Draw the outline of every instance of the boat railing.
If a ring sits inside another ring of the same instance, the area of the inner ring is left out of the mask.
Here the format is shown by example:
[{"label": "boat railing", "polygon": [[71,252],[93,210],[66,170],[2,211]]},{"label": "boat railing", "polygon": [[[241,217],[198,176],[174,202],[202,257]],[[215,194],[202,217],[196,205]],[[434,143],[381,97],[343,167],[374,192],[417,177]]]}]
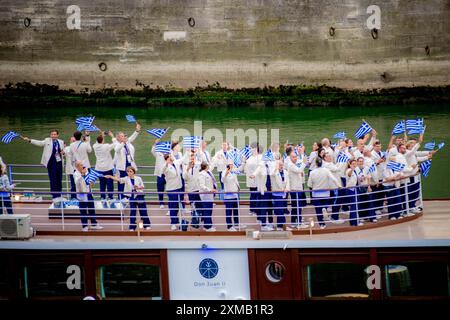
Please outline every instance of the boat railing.
[{"label": "boat railing", "polygon": [[[212,214],[213,226],[226,231],[228,226],[233,225],[239,230],[259,228],[264,218],[276,225],[278,215],[286,218],[286,225],[299,228],[311,228],[319,225],[319,217],[315,210],[316,207],[324,207],[324,223],[328,225],[337,223],[333,219],[333,213],[339,215],[339,223],[357,224],[363,220],[399,219],[419,212],[423,205],[421,178],[420,173],[393,181],[394,186],[389,188],[371,188],[381,184],[355,186],[357,187],[322,190],[289,190],[285,192],[287,198],[273,197],[282,194],[283,190],[265,191],[266,197],[262,197],[261,192],[257,191],[241,190],[237,192],[214,191]],[[80,226],[80,214],[76,199],[69,200],[81,195],[67,191],[62,191],[57,201],[51,201],[51,193],[47,190],[24,191],[17,188],[11,192],[14,212],[31,213],[33,225],[39,230],[77,230]],[[138,194],[144,195],[148,214],[151,220],[152,230],[168,231],[175,220],[177,225],[187,224],[191,230],[202,220],[202,216],[206,209],[202,205],[205,201],[189,201],[189,192],[159,192],[151,190],[146,190]],[[117,191],[112,193],[113,198],[109,200],[110,192],[101,192],[94,190],[92,194],[94,199],[93,204],[97,212],[97,217],[106,230],[117,231],[128,229],[130,214],[130,200]],[[227,213],[227,206],[232,204],[238,214],[235,222],[232,214]],[[178,200],[169,200],[167,196],[175,194],[179,196]],[[320,191],[326,191],[330,195],[315,197]],[[159,195],[163,195],[164,207],[160,207]],[[212,193],[204,192],[195,192],[201,196]],[[236,195],[236,199],[230,199],[230,195]],[[137,218],[139,222],[139,209],[137,209]],[[110,208],[111,203],[115,203],[114,208]],[[102,203],[101,196],[106,199]],[[293,193],[297,195],[298,202]],[[319,200],[325,201],[318,204]],[[301,210],[301,214],[296,213]]]}]

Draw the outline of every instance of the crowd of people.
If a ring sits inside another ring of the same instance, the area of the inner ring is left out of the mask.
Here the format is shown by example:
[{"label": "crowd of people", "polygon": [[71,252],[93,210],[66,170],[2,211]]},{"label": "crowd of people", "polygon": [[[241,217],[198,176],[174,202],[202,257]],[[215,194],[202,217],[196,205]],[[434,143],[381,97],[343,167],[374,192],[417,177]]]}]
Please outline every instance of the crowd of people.
[{"label": "crowd of people", "polygon": [[[207,141],[201,141],[199,148],[182,150],[179,141],[172,141],[170,153],[158,152],[156,146],[160,139],[155,140],[152,147],[152,153],[155,158],[155,175],[160,210],[165,208],[167,195],[171,230],[179,230],[181,222],[180,215],[189,205],[192,216],[191,226],[198,229],[202,223],[204,231],[216,231],[213,221],[214,201],[219,198],[225,205],[227,231],[235,231],[246,227],[240,222],[241,188],[238,176],[245,175],[246,192],[249,196],[249,213],[255,216],[263,231],[300,229],[311,227],[301,212],[310,201],[314,207],[317,220],[321,229],[326,228],[327,223],[341,224],[348,221],[351,226],[361,225],[366,221],[375,223],[385,213],[391,221],[420,212],[419,194],[420,190],[419,163],[431,159],[436,151],[419,151],[423,138],[423,133],[416,139],[405,135],[391,137],[387,148],[383,148],[376,131],[372,131],[353,143],[352,139],[343,137],[334,145],[328,137],[315,142],[309,154],[303,144],[273,144],[265,151],[257,142],[250,144],[251,152],[247,157],[241,155],[237,165],[230,155],[235,149],[229,142],[223,142],[219,151],[212,157],[207,150]],[[91,145],[90,132],[75,131],[67,147],[56,129],[52,130],[49,137],[43,140],[36,140],[23,137],[25,141],[43,148],[41,162],[48,170],[51,194],[54,199],[61,197],[63,169],[70,179],[70,197],[78,200],[83,231],[103,229],[97,222],[91,184],[85,181],[91,167],[88,154],[94,152],[96,160],[94,168],[99,177],[102,207],[115,209],[113,181],[117,181],[117,192],[119,200],[127,202],[130,208],[129,230],[136,230],[136,215],[138,210],[146,230],[152,229],[145,198],[145,188],[142,178],[138,175],[133,142],[140,135],[141,127],[137,122],[135,130],[130,137],[123,133],[101,132],[96,138],[95,144]],[[2,210],[7,207],[7,213],[13,213],[9,194],[12,189],[5,171],[6,167],[2,160],[0,185]],[[402,166],[400,170],[386,165],[391,161]]]}]

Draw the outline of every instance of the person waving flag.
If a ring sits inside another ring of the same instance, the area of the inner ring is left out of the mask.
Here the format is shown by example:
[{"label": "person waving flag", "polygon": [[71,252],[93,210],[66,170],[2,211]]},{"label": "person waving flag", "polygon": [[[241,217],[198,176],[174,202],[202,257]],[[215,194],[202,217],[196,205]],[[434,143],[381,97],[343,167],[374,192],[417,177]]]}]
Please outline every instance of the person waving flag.
[{"label": "person waving flag", "polygon": [[425,128],[423,118],[419,118],[421,119],[414,119],[406,120],[406,130],[407,130],[409,135],[414,134],[420,134],[424,132],[425,130]]},{"label": "person waving flag", "polygon": [[183,138],[183,147],[189,149],[197,149],[200,147],[201,137],[197,136],[187,136]]},{"label": "person waving flag", "polygon": [[425,161],[420,163],[420,168],[423,176],[426,177],[428,176],[431,166],[431,161],[429,160]]},{"label": "person waving flag", "polygon": [[86,184],[90,184],[93,183],[99,178],[103,177],[103,174],[95,170],[90,168],[84,178]]}]

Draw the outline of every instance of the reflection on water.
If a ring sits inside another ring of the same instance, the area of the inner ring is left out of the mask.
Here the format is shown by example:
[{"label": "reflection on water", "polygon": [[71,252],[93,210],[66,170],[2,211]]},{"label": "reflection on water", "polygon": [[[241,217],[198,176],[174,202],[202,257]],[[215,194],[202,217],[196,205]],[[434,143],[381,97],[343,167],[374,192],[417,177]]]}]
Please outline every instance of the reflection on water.
[{"label": "reflection on water", "polygon": [[[96,116],[95,124],[103,130],[122,131],[131,134],[134,126],[125,120],[125,114],[132,114],[140,121],[144,129],[155,127],[171,127],[171,132],[178,128],[185,128],[193,133],[194,121],[202,121],[203,130],[214,128],[220,129],[225,136],[225,129],[270,129],[279,129],[280,142],[289,141],[299,143],[303,141],[309,147],[314,141],[326,136],[330,137],[338,131],[346,131],[351,137],[363,118],[377,130],[384,147],[388,142],[390,133],[395,122],[401,119],[419,116],[424,117],[427,127],[425,141],[450,141],[450,108],[446,105],[427,105],[421,106],[344,107],[244,107],[224,107],[198,108],[192,107],[128,108],[84,107],[72,108],[39,108],[25,107],[4,111],[0,117],[0,130],[2,134],[9,130],[16,130],[31,138],[42,139],[47,136],[50,129],[55,128],[60,130],[62,138],[67,141],[75,129],[74,121],[76,117],[91,114]],[[424,194],[425,198],[450,198],[450,182],[446,177],[450,176],[448,147],[444,147],[434,158],[430,175],[425,181]],[[0,146],[0,154],[6,162],[34,164],[40,163],[41,149],[17,140],[10,144]],[[153,138],[143,131],[136,142],[136,162],[140,165],[149,165],[155,163],[150,151]]]}]

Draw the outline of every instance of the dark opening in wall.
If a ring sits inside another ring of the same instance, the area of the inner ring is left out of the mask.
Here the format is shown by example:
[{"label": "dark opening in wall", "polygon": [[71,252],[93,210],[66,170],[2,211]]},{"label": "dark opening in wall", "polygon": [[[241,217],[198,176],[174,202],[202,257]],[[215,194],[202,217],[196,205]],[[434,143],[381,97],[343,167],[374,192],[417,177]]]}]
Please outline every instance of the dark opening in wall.
[{"label": "dark opening in wall", "polygon": [[188,20],[188,24],[190,27],[194,27],[195,25],[195,19],[191,17],[189,17]]},{"label": "dark opening in wall", "polygon": [[102,62],[100,62],[98,66],[101,71],[103,72],[107,70],[107,66],[106,63]]}]

